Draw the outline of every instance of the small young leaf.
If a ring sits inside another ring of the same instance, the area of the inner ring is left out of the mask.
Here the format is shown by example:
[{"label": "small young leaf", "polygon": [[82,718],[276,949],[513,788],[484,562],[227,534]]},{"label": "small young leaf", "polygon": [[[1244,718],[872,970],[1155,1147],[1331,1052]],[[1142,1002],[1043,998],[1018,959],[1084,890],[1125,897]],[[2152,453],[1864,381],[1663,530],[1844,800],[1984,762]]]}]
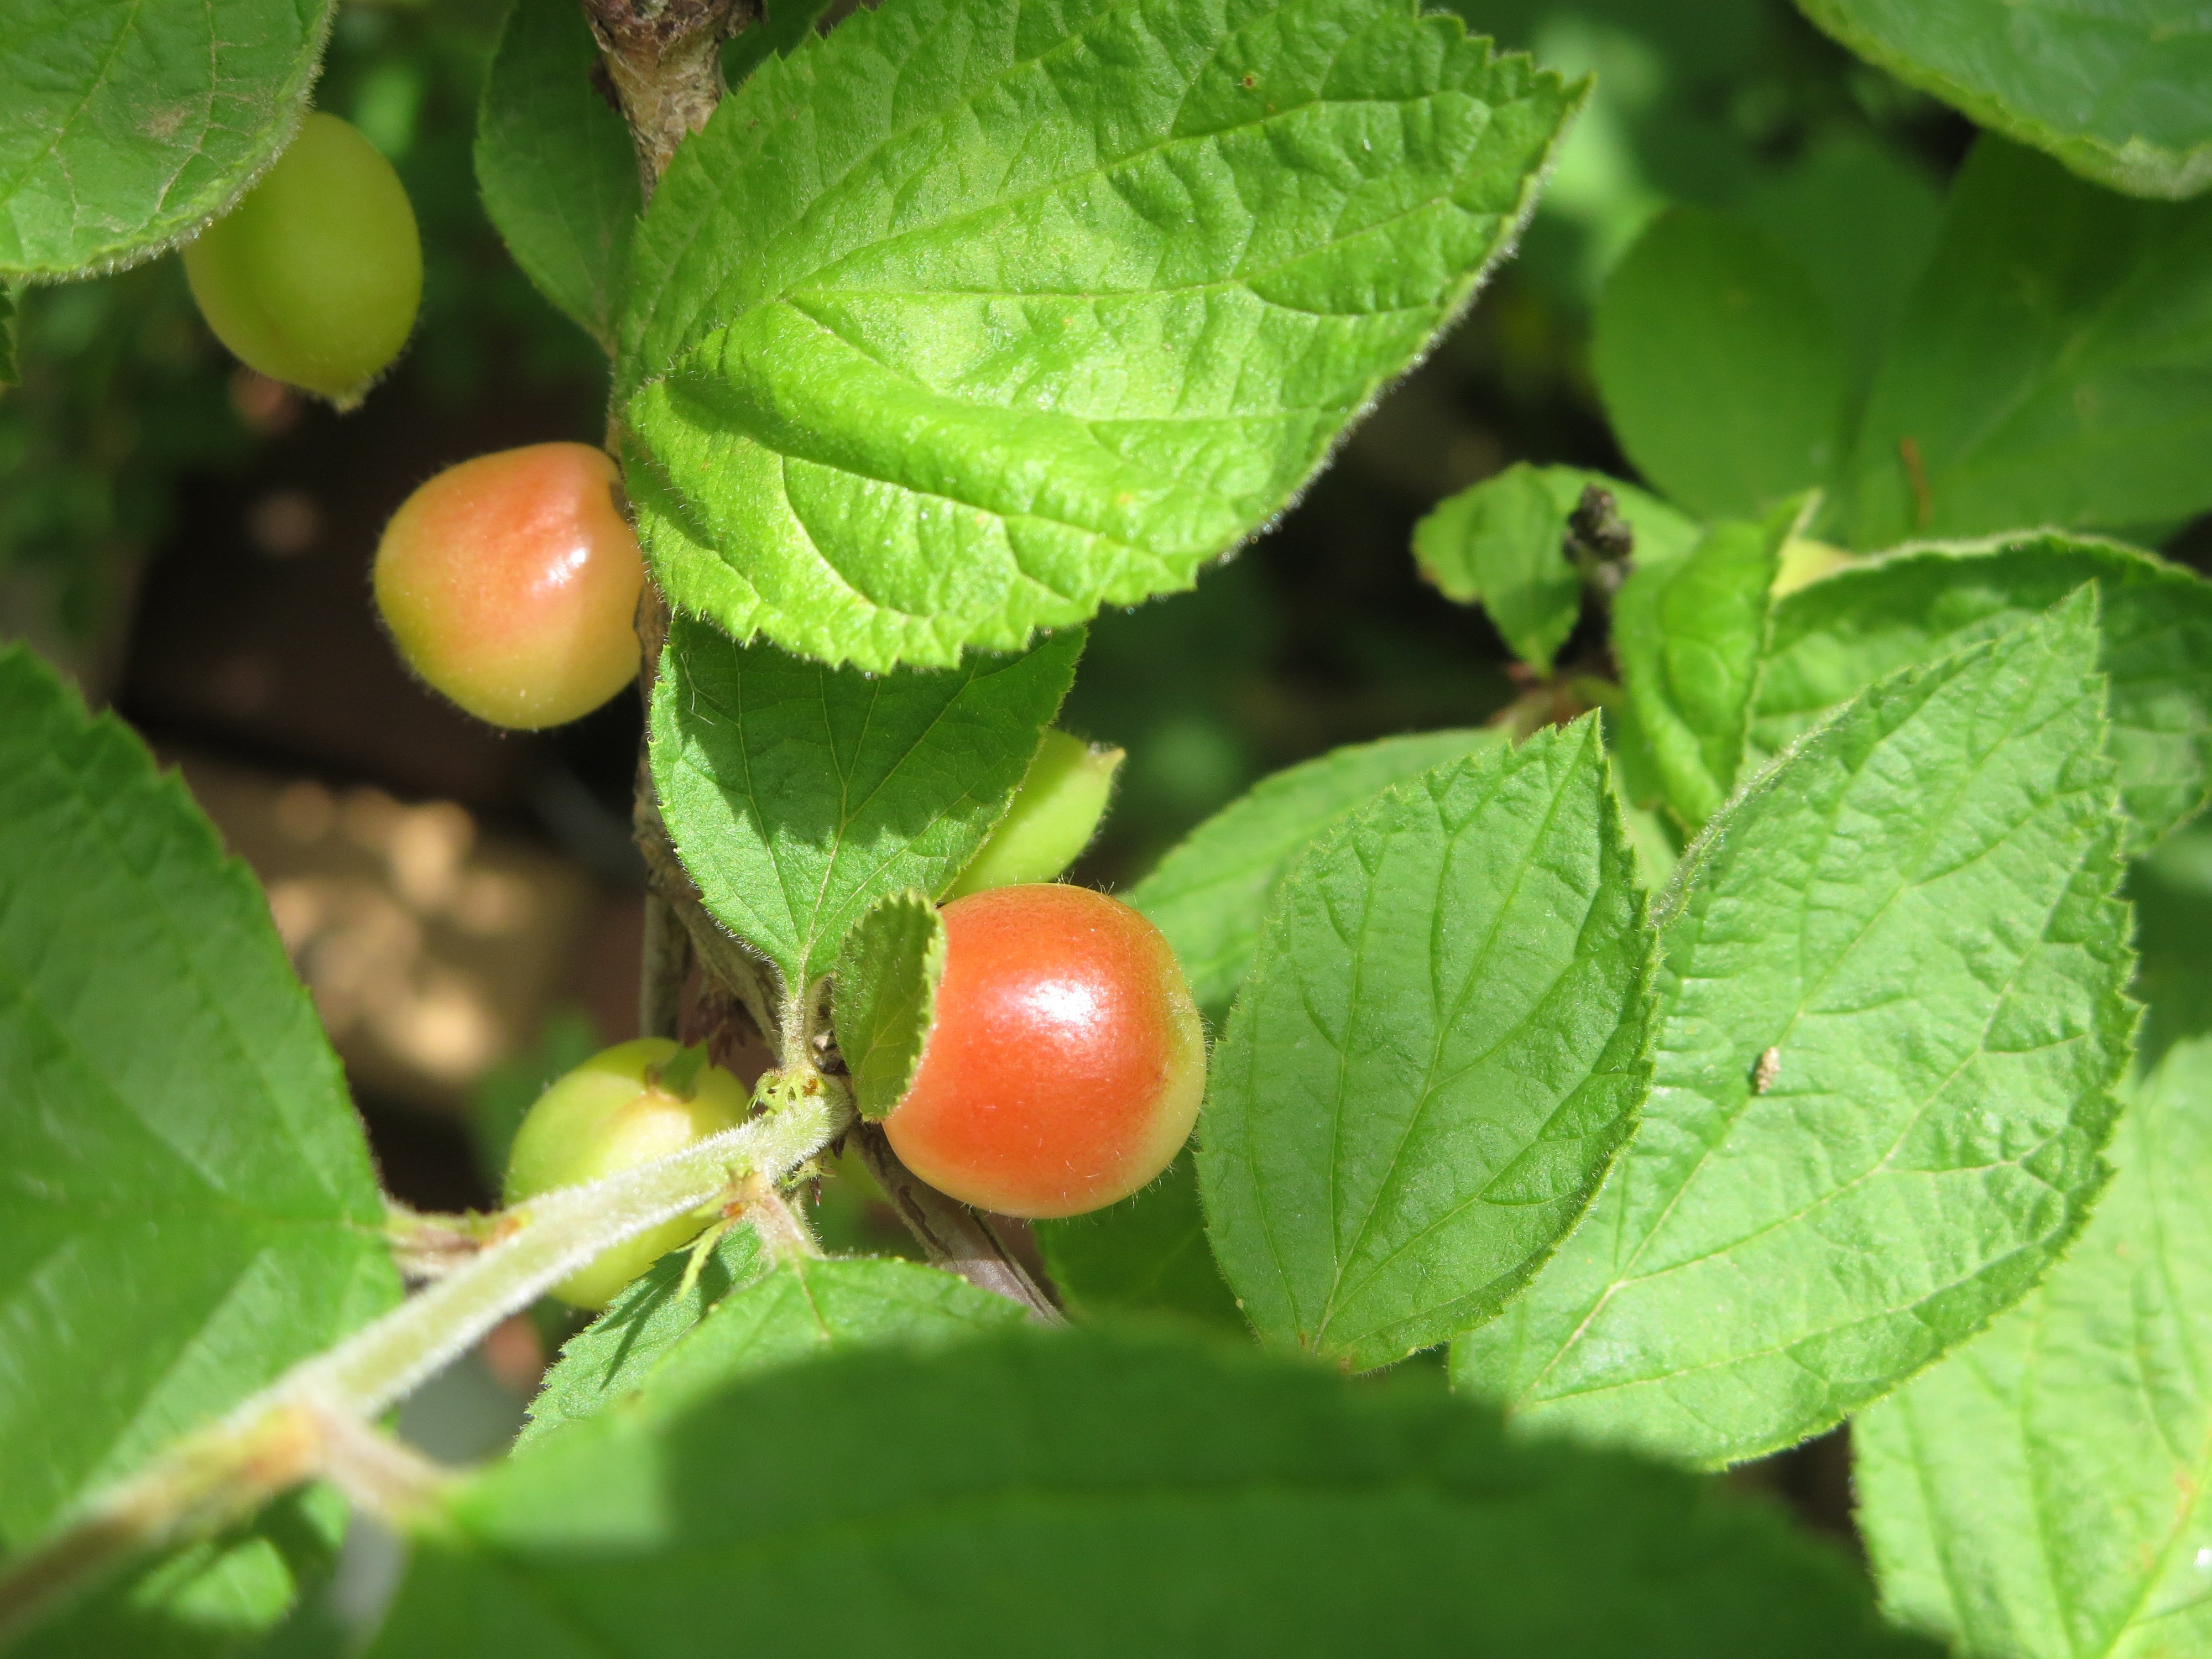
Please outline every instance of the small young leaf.
[{"label": "small young leaf", "polygon": [[881,899],[866,913],[846,936],[834,969],[833,1024],[859,1110],[869,1118],[882,1118],[902,1099],[919,1065],[934,1020],[937,989],[944,971],[946,931],[936,908],[924,892],[912,890]]},{"label": "small young leaf", "polygon": [[1597,720],[1469,756],[1388,790],[1310,849],[1284,884],[1212,1066],[1198,1160],[1210,1234],[1224,1273],[1261,1335],[1364,1368],[1388,1363],[1492,1317],[1527,1281],[1584,1212],[1648,1083],[1650,939],[1607,778]]},{"label": "small young leaf", "polygon": [[2101,637],[2099,666],[2110,681],[2110,750],[2118,764],[2121,799],[2132,817],[2131,850],[2142,850],[2212,799],[2212,586],[2191,571],[2118,544],[2052,534],[2027,534],[1984,542],[1909,549],[1853,568],[1785,597],[1776,604],[1744,760],[1747,774],[1810,726],[1820,714],[1885,674],[1992,636],[2039,612],[2087,581],[2099,585]]},{"label": "small young leaf", "polygon": [[1272,775],[1198,827],[1124,897],[1162,930],[1178,956],[1200,1007],[1212,1019],[1223,1018],[1249,967],[1265,917],[1285,873],[1311,841],[1383,788],[1455,758],[1505,741],[1502,732],[1462,729],[1416,734],[1343,748]]},{"label": "small young leaf", "polygon": [[1647,479],[1690,511],[1705,518],[1747,518],[1825,480],[1838,461],[1850,386],[1841,331],[1805,269],[1747,218],[1677,206],[1656,219],[1612,272],[1596,312],[1591,357],[1608,416],[1625,449]]},{"label": "small young leaf", "polygon": [[91,718],[42,663],[22,649],[0,653],[0,1548],[27,1544],[88,1489],[215,1417],[397,1301],[399,1285],[381,1239],[382,1203],[337,1064],[271,924],[265,898],[173,777],[160,776],[143,745],[112,717]]},{"label": "small young leaf", "polygon": [[2078,1242],[2027,1299],[1972,1342],[1854,1422],[1857,1510],[1892,1616],[1957,1644],[1960,1651],[2025,1659],[2113,1659],[2212,1652],[2212,1601],[2203,1591],[2212,1535],[2212,1042],[2199,1039],[2174,1049],[2129,1103],[2112,1152],[2119,1170]]},{"label": "small young leaf", "polygon": [[10,0],[0,40],[0,276],[64,276],[131,264],[163,250],[229,209],[289,143],[303,114],[335,7],[333,0]]},{"label": "small young leaf", "polygon": [[598,49],[580,9],[568,0],[514,0],[484,82],[475,143],[475,168],[487,211],[517,263],[546,296],[611,353],[630,241],[642,204],[636,154],[623,120],[592,84]]},{"label": "small young leaf", "polygon": [[1647,556],[1663,556],[1695,540],[1695,527],[1657,500],[1600,474],[1564,466],[1538,467],[1521,463],[1446,500],[1415,526],[1413,548],[1423,574],[1449,598],[1463,604],[1480,602],[1510,649],[1541,675],[1551,672],[1553,655],[1574,628],[1581,606],[1581,578],[1563,551],[1569,521],[1588,487],[1608,489]]},{"label": "small young leaf", "polygon": [[653,1366],[720,1300],[769,1269],[753,1228],[739,1224],[720,1238],[694,1275],[690,1250],[672,1250],[617,1296],[601,1315],[567,1340],[530,1404],[528,1419],[516,1443],[519,1448],[636,1393]]},{"label": "small young leaf", "polygon": [[778,967],[793,993],[827,972],[848,928],[878,898],[911,888],[938,893],[964,865],[1005,808],[1070,684],[1084,639],[1079,629],[1055,636],[1020,657],[973,657],[957,670],[869,675],[798,660],[769,646],[738,647],[708,623],[680,617],[672,628],[653,698],[651,764],[667,826],[711,913]]},{"label": "small young leaf", "polygon": [[670,166],[635,245],[619,374],[641,538],[671,599],[741,638],[763,633],[794,653],[871,668],[956,662],[964,647],[1009,649],[1114,605],[1179,590],[1292,501],[1349,426],[1461,312],[1523,222],[1579,91],[1401,0],[1266,0],[1225,11],[1210,0],[1085,0],[1042,10],[1013,0],[906,0],[854,15],[823,41],[755,72]]},{"label": "small young leaf", "polygon": [[772,0],[765,6],[765,15],[723,44],[721,58],[725,82],[731,89],[738,88],[772,56],[788,57],[816,35],[817,24],[830,7],[831,0]]},{"label": "small young leaf", "polygon": [[852,1352],[602,1415],[462,1486],[420,1532],[374,1659],[459,1659],[494,1647],[561,1659],[605,1654],[696,1655],[743,1650],[799,1659],[859,1654],[1118,1659],[1137,1655],[1544,1654],[1551,1659],[1934,1659],[1935,1648],[1880,1626],[1863,1583],[1839,1553],[1796,1533],[1776,1514],[1690,1476],[1612,1455],[1511,1443],[1490,1413],[1430,1388],[1361,1386],[1229,1346],[1017,1329],[929,1355],[885,1347]]},{"label": "small young leaf", "polygon": [[1614,645],[1634,718],[1632,735],[1656,775],[1666,803],[1688,829],[1703,824],[1729,795],[1741,758],[1766,630],[1769,598],[1782,549],[1801,514],[1791,503],[1759,523],[1727,522],[1711,528],[1687,557],[1670,562],[1641,560],[1615,599]]},{"label": "small young leaf", "polygon": [[1844,486],[1831,506],[1842,538],[1858,550],[1884,549],[1914,537],[1975,538],[2033,525],[2126,532],[2142,526],[2178,522],[2212,506],[2212,471],[2201,463],[2212,448],[2212,198],[2173,204],[2129,201],[2083,182],[2039,155],[1984,137],[1955,179],[1941,242],[1894,335],[1869,401]]},{"label": "small young leaf", "polygon": [[1664,924],[1652,1091],[1637,1133],[1583,1224],[1505,1316],[1455,1345],[1455,1382],[1506,1404],[1533,1427],[1643,1445],[1705,1465],[1755,1456],[1817,1433],[1894,1388],[2019,1298],[2071,1240],[2105,1176],[2100,1156],[2132,1030],[2127,908],[2112,896],[2119,870],[2093,594],[2087,591],[1992,642],[1882,680],[1802,740],[1728,808],[1684,858]]},{"label": "small young leaf", "polygon": [[2212,39],[2199,13],[2166,0],[2111,0],[2089,7],[2060,3],[2021,4],[2015,0],[1953,0],[1936,7],[1915,0],[1799,0],[1808,16],[1853,52],[1962,111],[1978,124],[2049,152],[2078,173],[2114,190],[2145,197],[2183,198],[2212,185]]},{"label": "small young leaf", "polygon": [[1186,1152],[1158,1182],[1125,1200],[1087,1215],[1030,1224],[1054,1285],[1070,1309],[1085,1314],[1170,1313],[1244,1334],[1249,1329],[1212,1255],[1206,1233],[1194,1162]]}]

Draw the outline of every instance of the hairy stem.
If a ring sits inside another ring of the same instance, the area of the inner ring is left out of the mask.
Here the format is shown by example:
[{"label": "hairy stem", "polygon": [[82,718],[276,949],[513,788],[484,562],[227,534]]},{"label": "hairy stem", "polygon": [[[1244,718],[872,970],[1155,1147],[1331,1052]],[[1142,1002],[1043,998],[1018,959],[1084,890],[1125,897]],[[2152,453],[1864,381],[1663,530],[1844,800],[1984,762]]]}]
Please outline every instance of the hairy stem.
[{"label": "hairy stem", "polygon": [[761,17],[760,0],[584,0],[584,8],[638,155],[643,194],[647,202],[682,140],[704,125],[725,91],[719,56],[721,40]]},{"label": "hairy stem", "polygon": [[706,1204],[774,1188],[847,1128],[852,1111],[843,1091],[817,1079],[777,1089],[774,1109],[659,1160],[584,1185],[554,1191],[506,1213],[511,1230],[414,1297],[326,1352],[300,1363],[219,1423],[174,1444],[129,1479],[94,1496],[46,1544],[0,1571],[0,1638],[136,1553],[221,1529],[301,1480],[325,1475],[373,1502],[412,1500],[424,1491],[423,1465],[367,1436],[368,1424],[506,1318],[614,1244]]}]

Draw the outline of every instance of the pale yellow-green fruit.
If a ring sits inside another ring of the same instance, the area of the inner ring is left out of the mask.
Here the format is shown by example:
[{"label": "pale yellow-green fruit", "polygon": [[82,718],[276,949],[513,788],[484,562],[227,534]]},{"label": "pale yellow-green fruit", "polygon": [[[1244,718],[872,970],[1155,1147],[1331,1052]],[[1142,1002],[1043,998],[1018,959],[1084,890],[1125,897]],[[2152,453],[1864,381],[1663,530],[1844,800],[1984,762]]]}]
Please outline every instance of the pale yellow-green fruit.
[{"label": "pale yellow-green fruit", "polygon": [[[510,1206],[559,1188],[596,1180],[659,1158],[744,1121],[750,1103],[743,1085],[726,1070],[702,1065],[682,1088],[658,1082],[660,1068],[669,1067],[672,1080],[684,1068],[669,1066],[681,1052],[675,1042],[641,1038],[609,1048],[555,1082],[530,1109],[513,1142],[504,1190]],[[580,1308],[598,1311],[664,1255],[697,1237],[711,1217],[695,1213],[674,1218],[607,1250],[553,1289],[552,1294]]]},{"label": "pale yellow-green fruit", "polygon": [[336,116],[310,113],[289,148],[240,202],[183,250],[189,285],[206,321],[222,343],[251,368],[350,408],[398,355],[412,330],[422,292],[422,263],[418,228],[405,190],[392,167],[357,130]]},{"label": "pale yellow-green fruit", "polygon": [[948,899],[999,887],[1051,880],[1066,870],[1089,843],[1104,814],[1124,753],[1120,748],[1093,745],[1058,730],[1048,730],[1007,811],[945,893]]}]

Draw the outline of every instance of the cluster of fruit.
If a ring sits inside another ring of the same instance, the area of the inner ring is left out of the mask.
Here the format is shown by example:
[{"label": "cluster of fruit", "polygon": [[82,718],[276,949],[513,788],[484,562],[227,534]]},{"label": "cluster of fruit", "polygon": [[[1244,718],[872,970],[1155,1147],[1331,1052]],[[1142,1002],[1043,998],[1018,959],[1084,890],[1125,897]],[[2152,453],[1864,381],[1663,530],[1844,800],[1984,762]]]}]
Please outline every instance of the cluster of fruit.
[{"label": "cluster of fruit", "polygon": [[[1160,932],[1135,910],[1098,891],[1054,884],[1089,841],[1106,806],[1120,753],[1048,731],[1006,814],[947,891],[942,914],[947,941],[933,1023],[908,1087],[883,1123],[893,1149],[915,1174],[954,1198],[1006,1214],[1038,1218],[1078,1214],[1125,1199],[1164,1171],[1193,1129],[1205,1081],[1204,1033],[1181,968]],[[588,714],[635,681],[641,662],[635,617],[647,578],[611,458],[591,446],[556,441],[482,456],[448,468],[415,490],[386,526],[374,560],[374,598],[399,652],[422,680],[471,714],[510,729],[548,728]],[[403,185],[387,161],[343,120],[318,112],[256,188],[185,251],[190,285],[210,328],[240,358],[261,372],[352,407],[398,354],[412,328],[422,282],[419,235]],[[670,1041],[647,1038],[611,1048],[556,1082],[532,1108],[514,1140],[506,1187],[510,1204],[648,1162],[741,1121],[750,1104],[739,1080]],[[699,1234],[711,1217],[682,1217],[605,1253],[558,1289],[575,1305],[599,1308],[659,1256]]]}]

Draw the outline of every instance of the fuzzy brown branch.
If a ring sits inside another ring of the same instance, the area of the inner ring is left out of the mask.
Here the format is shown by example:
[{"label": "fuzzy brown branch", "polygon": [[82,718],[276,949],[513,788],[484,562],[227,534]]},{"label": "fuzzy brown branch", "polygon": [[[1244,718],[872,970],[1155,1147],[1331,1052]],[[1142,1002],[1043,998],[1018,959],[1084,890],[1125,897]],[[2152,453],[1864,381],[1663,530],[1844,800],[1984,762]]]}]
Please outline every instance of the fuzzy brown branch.
[{"label": "fuzzy brown branch", "polygon": [[761,0],[584,0],[584,10],[601,51],[604,65],[637,150],[643,194],[648,202],[680,143],[705,125],[726,90],[720,60],[720,43],[730,35],[761,20]]},{"label": "fuzzy brown branch", "polygon": [[1064,1316],[1038,1281],[986,1217],[938,1192],[907,1169],[876,1125],[855,1122],[850,1135],[862,1158],[902,1220],[923,1247],[931,1261],[980,1287],[1022,1304],[1034,1322],[1049,1326],[1065,1323]]}]

